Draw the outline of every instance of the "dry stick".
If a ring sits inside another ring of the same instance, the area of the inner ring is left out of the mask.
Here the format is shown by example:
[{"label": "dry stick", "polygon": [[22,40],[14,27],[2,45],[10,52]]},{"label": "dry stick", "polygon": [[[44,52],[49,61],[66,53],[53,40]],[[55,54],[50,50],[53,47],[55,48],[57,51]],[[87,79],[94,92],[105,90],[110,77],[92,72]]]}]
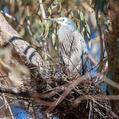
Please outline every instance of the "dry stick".
[{"label": "dry stick", "polygon": [[[52,103],[48,110],[48,111],[52,111],[55,107],[63,101],[66,97],[74,88],[75,87],[86,79],[90,78],[89,77],[89,75],[85,74],[87,75],[85,75],[81,77],[78,76],[77,79],[73,80],[75,81],[70,82],[71,84],[67,87],[63,93],[56,101]],[[94,98],[96,98],[98,100],[119,100],[119,96],[118,95],[114,95],[110,96],[102,95],[101,97],[99,96],[94,96]],[[105,80],[103,80],[112,86],[115,87],[119,89],[118,86],[118,84],[113,81],[109,81],[111,80],[109,79],[105,76]],[[84,99],[87,99],[85,100],[90,99],[91,99],[92,96],[85,96],[87,97],[82,97],[77,100],[80,101]],[[101,76],[101,72],[100,74],[99,72],[97,76]]]},{"label": "dry stick", "polygon": [[[103,81],[110,85],[111,86],[116,88],[119,89],[119,84],[115,82],[114,81],[109,79],[107,76],[102,73],[99,73],[96,75],[101,76],[103,77],[101,78],[102,80]],[[88,54],[88,57],[96,67],[97,63],[98,64],[96,60],[93,58],[91,54]]]},{"label": "dry stick", "polygon": [[112,111],[110,112],[111,114],[114,118],[115,119],[119,119],[119,116],[114,112]]},{"label": "dry stick", "polygon": [[97,76],[102,78],[100,79],[105,82],[111,86],[118,89],[119,91],[119,83],[116,82],[110,79],[105,75],[102,73],[98,73]]},{"label": "dry stick", "polygon": [[5,89],[4,87],[4,90],[2,86],[2,91],[0,86],[0,92],[2,93],[6,93],[11,94],[19,97],[18,98],[18,99],[29,100],[30,97],[31,99],[36,101],[37,102],[41,105],[44,105],[50,107],[51,106],[53,102],[48,101],[50,102],[46,101],[45,101],[39,98],[40,97],[36,95],[39,93],[27,94],[29,92],[23,92],[19,93],[13,92],[13,91],[9,89]]},{"label": "dry stick", "polygon": [[100,57],[100,65],[101,67],[104,56],[104,50],[103,43],[102,32],[99,20],[98,15],[98,13],[100,12],[96,11],[96,20],[99,33],[100,43],[101,56]]},{"label": "dry stick", "polygon": [[74,101],[74,105],[77,104],[83,100],[90,100],[88,99],[93,100],[91,99],[95,100],[93,99],[98,100],[119,100],[119,95],[108,95],[110,96],[102,95],[83,95],[85,96],[81,96]]},{"label": "dry stick", "polygon": [[[15,119],[10,106],[5,95],[5,93],[2,93],[2,95],[5,105],[6,110],[8,108],[10,115],[12,119]],[[5,84],[7,84],[6,81]],[[3,64],[4,64],[4,63],[3,62]]]},{"label": "dry stick", "polygon": [[44,19],[46,19],[46,15],[45,11],[42,0],[39,0],[41,12],[42,14],[42,16],[45,22],[47,21]]},{"label": "dry stick", "polygon": [[118,119],[119,118],[118,115],[109,109],[107,105],[106,107],[101,104],[95,100],[93,98],[93,102],[94,102],[99,105],[99,106],[103,108],[107,111],[110,112],[111,115],[116,119]]},{"label": "dry stick", "polygon": [[[71,84],[66,88],[65,89],[65,90],[61,97],[59,97],[57,101],[54,102],[50,102],[39,99],[42,97],[38,94],[40,93],[34,93],[30,95],[26,95],[26,92],[24,96],[24,92],[23,94],[21,93],[17,93],[11,91],[13,90],[7,89],[5,90],[4,88],[1,92],[13,94],[19,96],[28,97],[26,98],[31,97],[33,99],[34,99],[39,103],[42,105],[47,105],[45,106],[54,107],[50,109],[54,109],[58,104],[62,102],[65,98],[71,91],[72,89],[73,91],[73,88],[79,84],[87,78],[85,75],[80,78],[78,76],[78,79],[77,79],[72,82],[70,82]],[[111,95],[113,96],[108,96],[102,95],[100,96],[95,96],[93,97],[97,99],[100,100],[98,99],[105,100],[119,100],[119,96],[118,95],[116,96]],[[82,100],[85,98],[86,99],[91,99],[89,98],[94,96],[87,97],[83,96],[85,97],[78,98],[80,99],[77,101]],[[115,87],[119,87],[118,86],[114,81],[113,84],[114,82],[113,86]],[[47,95],[46,93],[44,97]],[[106,79],[109,80],[111,79]],[[114,85],[116,84],[116,86]],[[0,88],[1,90],[1,86]]]},{"label": "dry stick", "polygon": [[81,4],[86,10],[90,12],[94,12],[93,8],[90,7],[87,3],[88,2],[82,2],[82,4]]},{"label": "dry stick", "polygon": [[99,64],[98,63],[91,54],[88,54],[87,56],[95,66]]},{"label": "dry stick", "polygon": [[10,106],[3,92],[3,96],[2,94],[6,107],[7,106],[10,113],[11,118],[14,119],[15,119]]},{"label": "dry stick", "polygon": [[[83,100],[90,100],[88,99],[93,100],[95,99],[96,100],[119,100],[119,95],[112,95],[108,96],[104,95],[92,95],[94,96],[90,95],[83,95],[85,96],[81,96],[74,101],[73,105],[77,105],[78,104]],[[119,118],[118,115],[115,114],[115,113],[111,111],[110,113],[113,114],[111,115],[117,119]]]},{"label": "dry stick", "polygon": [[90,78],[89,77],[89,75],[87,74],[83,75],[85,76],[79,77],[79,76],[73,81],[71,83],[65,90],[61,96],[54,102],[53,103],[51,107],[49,107],[48,111],[52,111],[57,105],[63,101],[66,97],[74,88],[75,87],[86,79]]},{"label": "dry stick", "polygon": [[[2,93],[2,96],[5,104],[5,108],[8,108],[10,115],[12,119],[15,119],[10,106],[4,93]],[[4,64],[3,61],[2,63]],[[0,73],[1,73],[1,72],[0,71]],[[6,82],[5,83],[6,85]]]},{"label": "dry stick", "polygon": [[42,100],[38,98],[39,99],[35,99],[35,101],[39,103],[41,105],[50,107],[51,105],[52,107],[53,102],[47,101]]},{"label": "dry stick", "polygon": [[90,107],[88,117],[88,119],[92,119],[91,118],[93,111],[93,105],[91,101],[90,102]]},{"label": "dry stick", "polygon": [[102,80],[111,86],[118,89],[119,91],[119,84],[108,78],[104,75],[102,78]]},{"label": "dry stick", "polygon": [[44,94],[42,93],[38,93],[38,97],[41,98],[50,98],[59,93],[65,90],[67,85],[69,84],[65,84],[60,86],[59,86],[55,88],[50,92]]},{"label": "dry stick", "polygon": [[[73,105],[77,105],[78,104],[83,100],[90,100],[88,99],[93,100],[95,100],[93,99],[98,100],[119,100],[119,95],[113,95],[109,96],[103,95],[85,95],[83,96],[82,96],[78,98],[74,101]],[[115,113],[111,111],[110,114],[111,112],[112,116],[116,118],[117,119],[118,119],[118,117]]]},{"label": "dry stick", "polygon": [[[41,96],[39,96],[39,93],[35,93],[35,91],[33,94],[29,92],[25,91],[27,92],[16,92],[16,89],[15,91],[13,87],[8,87],[1,84],[0,85],[0,92],[4,94],[5,93],[11,94],[19,97],[18,98],[18,99],[27,100],[29,100],[30,97],[31,99],[36,101],[37,102],[41,104],[39,105],[44,105],[49,107],[50,106],[52,105],[52,102],[45,101],[41,99],[40,100]],[[7,105],[9,109],[10,112],[10,107]],[[5,103],[6,101],[4,97]]]},{"label": "dry stick", "polygon": [[[52,111],[57,105],[63,101],[66,97],[73,89],[75,87],[80,83],[86,79],[87,79],[90,77],[85,75],[83,76],[80,78],[79,76],[78,79],[77,79],[72,82],[71,83],[65,90],[63,94],[53,103],[52,104],[51,108],[50,106],[48,110],[48,111]],[[110,79],[108,79],[105,75],[104,79],[105,77],[104,81],[110,85],[114,87],[117,87],[119,90],[118,86],[119,85],[114,82],[115,81],[110,81]],[[99,99],[111,99],[114,100],[115,98],[116,97],[116,99],[119,99],[118,96],[114,96],[113,98],[107,97],[106,95],[106,98],[104,96]],[[88,55],[89,59],[91,59],[92,62],[96,65],[97,65],[97,61],[95,61],[95,59],[90,55]],[[98,72],[97,76],[101,76],[103,74],[99,73]]]},{"label": "dry stick", "polygon": [[[78,85],[78,81],[79,83],[83,81],[82,76],[80,80],[79,79],[75,81],[77,82],[74,81],[69,83],[73,83],[69,85],[68,88],[66,88],[64,93],[63,94],[58,100],[59,101],[53,102],[49,102],[38,99],[42,97],[38,95],[40,94],[38,93],[33,93],[35,94],[31,95],[31,98],[36,99],[36,101],[40,103],[41,105],[45,105],[51,107],[54,105],[54,106],[58,105],[62,100],[63,102],[63,98],[64,100],[65,98],[76,85]],[[13,93],[18,95],[18,93],[10,92],[10,90],[13,91],[11,89],[7,89],[6,88],[7,93],[12,93],[13,95]],[[112,83],[110,83],[112,86],[112,84],[114,85],[113,86],[118,88],[118,85],[114,82]],[[105,99],[104,95],[101,99]],[[109,82],[107,81],[111,79],[106,79],[107,82]],[[5,90],[5,89],[3,89],[3,93]],[[111,98],[112,99],[114,100],[114,98]],[[105,98],[107,99],[109,97]],[[63,89],[64,91],[64,86]],[[45,95],[44,98],[46,95],[45,93]],[[100,75],[99,73],[98,75]],[[109,98],[110,100],[110,96]],[[117,97],[116,99],[118,99]],[[60,90],[60,87],[59,88]],[[52,98],[52,95],[51,96]]]}]

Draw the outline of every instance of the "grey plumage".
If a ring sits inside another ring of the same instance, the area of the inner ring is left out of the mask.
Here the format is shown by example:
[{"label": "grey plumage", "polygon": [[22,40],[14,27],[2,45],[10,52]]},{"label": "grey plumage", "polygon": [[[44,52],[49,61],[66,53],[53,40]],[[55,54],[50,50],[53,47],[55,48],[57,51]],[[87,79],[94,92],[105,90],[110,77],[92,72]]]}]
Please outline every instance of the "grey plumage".
[{"label": "grey plumage", "polygon": [[83,67],[82,67],[84,63],[86,58],[85,58],[84,54],[87,53],[87,47],[85,42],[83,38],[80,33],[76,30],[76,25],[72,20],[67,18],[68,17],[59,17],[61,18],[52,19],[61,25],[59,30],[58,31],[59,45],[59,49],[63,60],[68,69],[72,72],[72,71],[74,72],[78,72],[76,71],[80,72],[81,71]]}]

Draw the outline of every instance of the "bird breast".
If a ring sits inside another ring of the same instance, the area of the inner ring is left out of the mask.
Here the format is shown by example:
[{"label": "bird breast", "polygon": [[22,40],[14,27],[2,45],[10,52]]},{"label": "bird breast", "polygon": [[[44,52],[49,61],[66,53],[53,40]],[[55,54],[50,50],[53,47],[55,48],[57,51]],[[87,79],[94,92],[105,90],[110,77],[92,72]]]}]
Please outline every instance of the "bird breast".
[{"label": "bird breast", "polygon": [[71,71],[75,69],[74,68],[78,67],[79,70],[81,66],[82,61],[81,63],[81,57],[83,52],[87,52],[87,50],[85,42],[83,38],[79,32],[77,31],[72,31],[74,32],[66,30],[64,31],[60,29],[59,33],[58,31],[59,42],[60,44],[59,49],[65,64],[69,66],[68,67]]}]

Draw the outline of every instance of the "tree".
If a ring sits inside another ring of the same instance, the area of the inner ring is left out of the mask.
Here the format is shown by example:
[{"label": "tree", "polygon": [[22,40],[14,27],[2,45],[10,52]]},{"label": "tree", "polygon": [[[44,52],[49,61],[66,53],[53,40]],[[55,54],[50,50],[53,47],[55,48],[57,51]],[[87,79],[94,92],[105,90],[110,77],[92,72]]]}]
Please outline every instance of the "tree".
[{"label": "tree", "polygon": [[[11,115],[11,118],[15,118],[14,117],[11,110],[10,99],[16,98],[17,101],[22,100],[20,103],[27,111],[31,111],[31,115],[35,118],[39,118],[38,115],[43,109],[42,115],[45,116],[42,118],[50,118],[51,113],[58,115],[62,119],[76,118],[77,119],[81,118],[85,119],[90,118],[118,118],[119,114],[118,107],[118,102],[119,98],[118,93],[119,63],[119,55],[118,57],[119,49],[118,37],[119,31],[118,29],[119,25],[119,10],[118,8],[119,4],[118,0],[92,0],[94,1],[86,0],[66,0],[43,0],[36,1],[32,0],[18,1],[10,1],[2,0],[0,6],[2,10],[0,14],[0,42],[1,46],[0,53],[0,69],[1,77],[0,84],[1,99],[5,99],[0,102],[6,102],[7,106],[7,111]],[[96,69],[96,75],[90,80],[89,72],[82,76],[73,74],[67,71],[65,66],[59,63],[59,57],[57,32],[58,26],[55,24],[46,21],[46,18],[50,18],[60,16],[60,15],[69,17],[75,21],[79,30],[87,41],[88,43],[92,42],[94,46],[100,43],[100,48],[101,54],[99,66],[95,58],[96,53],[88,54],[89,59],[92,63],[91,67],[93,70],[95,65]],[[109,85],[108,90],[109,95],[105,94],[101,90],[100,86],[105,82]],[[98,34],[95,39],[96,43],[92,41],[92,34],[94,31]],[[107,52],[107,59],[105,59],[104,54],[105,48]],[[5,95],[8,94],[9,98]],[[108,67],[106,66],[108,61]],[[15,41],[17,38],[17,42]]]}]

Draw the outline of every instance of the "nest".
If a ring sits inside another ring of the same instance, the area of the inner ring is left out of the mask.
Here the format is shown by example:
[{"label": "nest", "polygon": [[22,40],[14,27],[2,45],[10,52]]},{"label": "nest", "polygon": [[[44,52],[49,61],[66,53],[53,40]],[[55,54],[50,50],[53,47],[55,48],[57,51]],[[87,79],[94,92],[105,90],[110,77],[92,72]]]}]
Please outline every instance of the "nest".
[{"label": "nest", "polygon": [[[29,64],[24,60],[26,59],[22,59],[22,63],[23,65],[25,61],[26,62],[25,66],[26,65],[30,71],[31,78],[27,80],[19,80],[21,81],[23,85],[19,87],[17,87],[19,92],[14,92],[15,86],[12,91],[11,89],[13,88],[9,88],[9,92],[7,89],[7,93],[10,93],[8,98],[6,99],[11,103],[15,101],[15,100],[20,102],[25,107],[27,111],[32,114],[33,112],[29,110],[34,110],[34,112],[40,112],[42,111],[45,119],[51,117],[49,117],[52,113],[56,115],[62,119],[73,119],[71,118],[78,119],[93,119],[91,118],[98,119],[109,119],[113,117],[111,111],[111,109],[110,102],[106,100],[101,99],[101,98],[104,94],[101,92],[99,84],[97,83],[96,82],[97,77],[91,79],[87,72],[85,75],[81,76],[68,71],[65,67],[59,64],[55,64],[52,62],[46,62],[44,67],[43,65],[42,69],[42,71],[37,67]],[[22,78],[24,72],[22,72],[22,71],[24,67],[20,69],[22,70],[18,70],[17,74],[19,74],[19,78]],[[16,64],[12,64],[11,67],[13,65],[12,70],[15,71],[18,69]],[[6,76],[6,78],[7,82],[10,78]],[[8,84],[3,83],[5,85],[10,86],[9,82]],[[26,76],[23,77],[28,78],[28,72]],[[15,94],[14,96],[10,94]],[[5,82],[4,78],[2,81],[4,81]],[[3,61],[3,65],[4,67],[4,63]]]},{"label": "nest", "polygon": [[[39,109],[47,113],[47,114],[52,113],[56,115],[62,119],[73,119],[71,118],[78,119],[86,119],[90,118],[99,119],[111,119],[112,117],[111,113],[111,109],[110,102],[106,100],[101,99],[101,95],[105,95],[101,92],[100,87],[97,83],[96,85],[96,78],[90,79],[88,75],[81,76],[73,74],[65,72],[64,67],[57,65],[54,69],[50,67],[49,68],[50,70],[44,68],[44,74],[43,71],[41,75],[36,67],[36,70],[32,69],[31,71],[33,75],[32,74],[32,78],[35,82],[30,84],[32,88],[32,91],[36,92],[37,96],[35,95],[37,98],[37,99],[34,104],[36,104],[34,106],[36,107],[36,111],[40,110]],[[100,97],[99,99],[95,98],[96,96]],[[45,115],[47,117],[48,119],[48,114],[47,116]]]}]

